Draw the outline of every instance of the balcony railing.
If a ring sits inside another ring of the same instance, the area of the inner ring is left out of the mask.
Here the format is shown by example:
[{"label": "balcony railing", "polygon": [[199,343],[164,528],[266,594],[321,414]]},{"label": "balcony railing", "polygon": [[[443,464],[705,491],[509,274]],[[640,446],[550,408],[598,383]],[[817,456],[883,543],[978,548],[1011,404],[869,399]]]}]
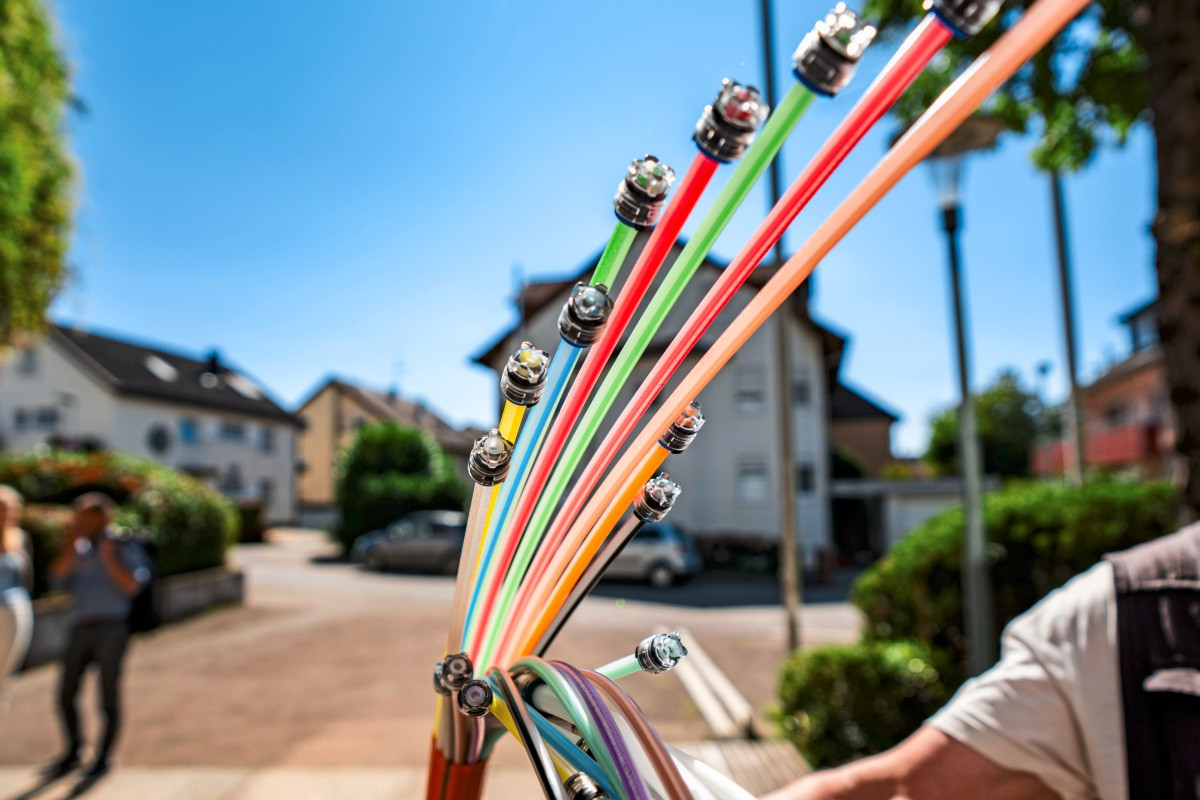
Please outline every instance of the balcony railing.
[{"label": "balcony railing", "polygon": [[[1161,428],[1156,423],[1141,422],[1088,431],[1085,442],[1086,458],[1088,466],[1116,469],[1138,465],[1162,455]],[[1035,446],[1032,455],[1032,468],[1035,475],[1044,476],[1060,474],[1065,471],[1068,455],[1067,441],[1061,440]]]}]

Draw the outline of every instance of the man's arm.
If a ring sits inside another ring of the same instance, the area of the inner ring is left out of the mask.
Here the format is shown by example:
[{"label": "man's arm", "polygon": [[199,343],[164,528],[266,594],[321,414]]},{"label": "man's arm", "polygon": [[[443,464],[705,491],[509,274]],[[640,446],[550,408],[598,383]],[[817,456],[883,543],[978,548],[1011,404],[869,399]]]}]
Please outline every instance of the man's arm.
[{"label": "man's arm", "polygon": [[132,596],[137,593],[143,583],[135,577],[136,568],[131,569],[122,563],[118,555],[118,543],[107,536],[101,539],[99,550],[102,562],[114,583],[121,592],[128,596]]},{"label": "man's arm", "polygon": [[70,540],[54,560],[48,570],[49,577],[55,586],[61,587],[67,584],[76,570],[78,547],[81,535],[77,533],[73,533]]},{"label": "man's arm", "polygon": [[812,774],[769,795],[763,800],[962,800],[1058,800],[1058,796],[1032,774],[1008,770],[940,731],[925,726],[890,751],[836,769]]}]

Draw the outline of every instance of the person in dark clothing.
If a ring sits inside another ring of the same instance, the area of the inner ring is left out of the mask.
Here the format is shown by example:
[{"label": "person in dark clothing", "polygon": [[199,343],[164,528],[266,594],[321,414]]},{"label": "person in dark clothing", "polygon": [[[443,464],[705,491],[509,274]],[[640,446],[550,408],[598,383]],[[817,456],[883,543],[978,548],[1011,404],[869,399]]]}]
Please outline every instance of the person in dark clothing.
[{"label": "person in dark clothing", "polygon": [[83,746],[76,701],[82,678],[88,666],[95,663],[98,667],[105,727],[102,739],[84,779],[96,779],[108,772],[111,752],[121,728],[120,678],[128,636],[127,622],[132,599],[151,577],[150,564],[144,550],[135,542],[117,538],[109,528],[116,506],[110,497],[102,493],[90,492],[79,497],[72,505],[71,542],[50,567],[50,578],[55,585],[70,590],[73,596],[73,623],[63,661],[57,706],[68,744],[63,755],[46,766],[43,773],[49,777],[61,777],[80,765]]}]

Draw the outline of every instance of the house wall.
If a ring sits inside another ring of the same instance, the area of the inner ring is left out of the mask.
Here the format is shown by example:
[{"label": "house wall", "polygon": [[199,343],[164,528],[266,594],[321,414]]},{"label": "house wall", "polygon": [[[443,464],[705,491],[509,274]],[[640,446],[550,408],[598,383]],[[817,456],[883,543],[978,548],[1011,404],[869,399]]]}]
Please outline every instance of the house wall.
[{"label": "house wall", "polygon": [[831,422],[829,430],[829,438],[833,447],[847,451],[859,459],[866,471],[866,477],[882,477],[883,468],[892,461],[890,438],[891,420],[886,418],[873,418],[869,419],[839,419]]},{"label": "house wall", "polygon": [[304,469],[298,480],[299,499],[302,506],[323,506],[333,503],[334,471],[334,462],[337,452],[334,429],[336,391],[328,384],[306,403],[297,413],[305,423],[306,427],[298,436],[299,456],[304,465]]},{"label": "house wall", "polygon": [[[780,505],[778,490],[781,464],[777,438],[777,387],[774,344],[776,338],[774,317],[750,338],[698,397],[708,422],[684,454],[670,456],[663,467],[683,488],[671,519],[694,534],[730,532],[767,538],[780,536]],[[789,346],[793,382],[806,382],[805,402],[793,405],[794,454],[800,471],[807,475],[811,485],[805,490],[797,480],[797,526],[807,564],[815,567],[818,550],[830,546],[828,459],[825,424],[828,393],[820,341],[808,330],[789,317]],[[653,345],[667,344],[718,277],[716,270],[701,268],[668,316]],[[553,354],[560,340],[556,323],[565,294],[526,320],[524,337]],[[601,440],[657,360],[657,354],[643,357],[602,424],[591,451]],[[738,294],[701,341],[697,351],[707,348],[754,294],[749,289]],[[512,335],[502,349],[503,358],[490,366],[497,370],[520,343],[520,334]],[[699,357],[691,356],[668,385],[664,398]],[[658,408],[657,403],[639,423],[639,430]]]},{"label": "house wall", "polygon": [[[145,399],[115,396],[48,341],[33,345],[35,369],[31,375],[22,372],[22,353],[0,366],[0,433],[5,449],[13,451],[32,450],[55,436],[96,438],[107,448],[192,472],[220,490],[232,467],[241,477],[241,490],[223,492],[233,499],[266,499],[266,514],[273,523],[291,520],[296,517],[294,475],[295,429],[290,423]],[[59,422],[53,427],[34,427],[18,431],[13,420],[17,409],[59,408]],[[222,423],[241,424],[245,437],[241,444],[221,439]],[[181,421],[194,420],[198,439],[190,445],[183,441]],[[158,427],[165,433],[166,448],[158,451],[151,448],[150,433]],[[263,449],[268,436],[271,450]]]}]

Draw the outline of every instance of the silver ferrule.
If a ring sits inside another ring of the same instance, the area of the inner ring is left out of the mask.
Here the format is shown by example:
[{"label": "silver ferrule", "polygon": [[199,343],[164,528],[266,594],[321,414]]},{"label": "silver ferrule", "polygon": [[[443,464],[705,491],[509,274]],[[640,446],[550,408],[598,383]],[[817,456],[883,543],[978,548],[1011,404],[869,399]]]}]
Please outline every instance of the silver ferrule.
[{"label": "silver ferrule", "polygon": [[850,81],[865,50],[877,33],[876,27],[866,23],[843,3],[839,2],[823,20],[818,21],[811,32],[806,35],[793,55],[794,72],[798,80],[815,92],[829,96],[835,95]]},{"label": "silver ferrule", "polygon": [[769,113],[769,108],[755,87],[723,79],[722,87],[713,103],[705,108],[695,128],[694,140],[699,148],[712,159],[722,162],[729,162],[738,159],[753,142],[757,130]]},{"label": "silver ferrule", "polygon": [[465,652],[446,656],[441,664],[440,676],[442,685],[449,691],[458,691],[473,678],[473,663]]},{"label": "silver ferrule", "polygon": [[958,38],[967,38],[978,34],[997,13],[1002,4],[1002,0],[925,0],[924,7],[927,11],[931,11],[950,28]]},{"label": "silver ferrule", "polygon": [[508,360],[500,381],[501,392],[506,402],[525,407],[533,406],[539,401],[544,389],[550,358],[547,352],[534,347],[526,340]]},{"label": "silver ferrule", "polygon": [[456,704],[459,711],[466,716],[474,718],[482,717],[489,712],[493,697],[493,693],[488,683],[481,680],[469,680],[457,691]]},{"label": "silver ferrule", "polygon": [[498,429],[493,428],[486,434],[475,441],[467,463],[467,471],[472,480],[481,486],[492,486],[504,480],[507,475],[514,444],[503,438]]},{"label": "silver ferrule", "polygon": [[636,516],[641,520],[648,523],[661,521],[671,509],[681,492],[680,485],[672,481],[667,473],[661,473],[648,481],[634,502],[633,509]]},{"label": "silver ferrule", "polygon": [[438,694],[446,696],[450,695],[450,691],[446,688],[442,682],[442,673],[443,663],[438,661],[435,665],[433,675],[433,685],[435,690]]},{"label": "silver ferrule", "polygon": [[651,154],[641,159],[635,159],[631,164],[614,197],[614,209],[617,216],[622,222],[638,230],[647,230],[653,228],[665,203],[666,197],[675,177],[674,171]]},{"label": "silver ferrule", "polygon": [[609,800],[608,796],[586,773],[578,772],[568,777],[564,784],[569,800]]},{"label": "silver ferrule", "polygon": [[705,418],[697,401],[692,401],[679,415],[659,440],[659,444],[672,453],[681,453],[687,448],[705,422]]},{"label": "silver ferrule", "polygon": [[634,654],[643,670],[652,674],[659,674],[674,668],[687,653],[678,632],[669,632],[655,635],[648,637],[638,644]]},{"label": "silver ferrule", "polygon": [[560,314],[558,321],[560,334],[567,343],[576,347],[588,347],[597,340],[602,332],[614,305],[607,292],[607,288],[600,284],[592,285],[580,282],[574,286]]}]

